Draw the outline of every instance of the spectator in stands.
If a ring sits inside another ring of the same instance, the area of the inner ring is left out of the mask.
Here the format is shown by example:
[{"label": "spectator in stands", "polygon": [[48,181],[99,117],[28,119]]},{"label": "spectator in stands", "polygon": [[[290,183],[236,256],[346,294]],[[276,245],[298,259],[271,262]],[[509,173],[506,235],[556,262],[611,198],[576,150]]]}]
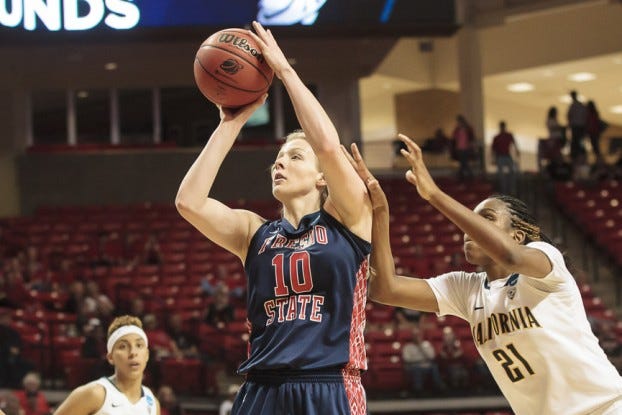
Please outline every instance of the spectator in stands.
[{"label": "spectator in stands", "polygon": [[98,359],[91,365],[91,377],[96,378],[107,375],[109,372],[109,367],[106,361],[101,360],[101,356],[106,355],[106,337],[103,326],[98,318],[92,318],[83,326],[82,331],[85,340],[81,348],[81,357],[91,359]]},{"label": "spectator in stands", "polygon": [[182,357],[182,356],[173,339],[168,334],[165,329],[160,326],[157,317],[153,314],[150,313],[145,315],[143,319],[144,329],[149,341],[151,353],[155,361],[159,361],[165,358],[173,357],[178,358]]},{"label": "spectator in stands", "polygon": [[22,340],[18,331],[11,327],[12,318],[10,309],[0,309],[0,388],[4,387],[16,389],[20,387],[25,374],[33,369],[33,365],[22,356]]},{"label": "spectator in stands", "polygon": [[[247,271],[247,313],[251,328],[248,358],[237,371],[249,375],[234,404],[233,414],[263,413],[347,413],[354,405],[361,414],[366,412],[366,403],[359,373],[366,365],[363,335],[367,257],[371,249],[371,205],[364,186],[340,150],[339,135],[326,112],[289,63],[270,31],[253,21],[254,32],[248,32],[256,41],[262,55],[285,86],[303,131],[292,132],[280,149],[270,172],[274,197],[282,203],[282,217],[270,222],[253,211],[232,208],[213,198],[212,185],[225,158],[247,120],[265,102],[266,94],[252,103],[237,109],[220,108],[221,121],[181,183],[175,203],[180,214],[208,238],[237,256]],[[285,380],[291,376],[297,378],[295,391]],[[278,400],[265,398],[280,395]]]},{"label": "spectator in stands", "polygon": [[552,180],[570,180],[572,173],[572,165],[566,160],[562,151],[565,146],[567,141],[566,134],[566,127],[559,124],[558,117],[558,112],[556,106],[551,106],[547,114],[546,125],[548,132],[548,138],[539,141],[538,148],[538,165],[541,170],[546,172]]},{"label": "spectator in stands", "polygon": [[129,314],[137,317],[141,319],[141,320],[144,319],[146,312],[145,302],[143,298],[139,296],[136,296],[131,299],[130,303]]},{"label": "spectator in stands", "polygon": [[438,359],[439,364],[442,372],[446,374],[446,378],[450,386],[455,390],[463,390],[467,387],[468,381],[468,374],[465,363],[464,351],[460,339],[456,338],[455,334],[451,326],[447,326],[443,328],[442,335],[443,336]]},{"label": "spectator in stands", "polygon": [[428,377],[430,378],[435,391],[444,391],[446,387],[442,379],[436,357],[436,353],[433,345],[428,340],[424,340],[420,329],[416,326],[412,328],[412,340],[404,344],[402,350],[402,359],[404,363],[404,368],[411,380],[413,392],[418,395],[424,391],[424,380]]},{"label": "spectator in stands", "polygon": [[68,290],[68,297],[64,307],[63,311],[70,314],[80,314],[85,308],[84,304],[86,296],[85,293],[85,286],[82,281],[76,280],[71,283]]},{"label": "spectator in stands", "polygon": [[220,329],[224,328],[227,323],[234,320],[234,308],[230,302],[229,292],[229,288],[224,282],[220,282],[216,286],[212,302],[208,306],[205,316],[204,321],[208,324]]},{"label": "spectator in stands", "polygon": [[5,297],[1,298],[2,306],[13,308],[20,308],[29,303],[31,297],[23,278],[21,267],[17,259],[15,257],[5,261],[4,268],[4,273],[0,273],[0,287]]},{"label": "spectator in stands", "polygon": [[[448,149],[451,143],[450,137],[449,139],[442,128],[438,128],[435,132],[434,136],[426,140],[425,141],[422,147],[422,151],[434,154],[444,154]],[[395,140],[400,143],[399,147],[400,151],[403,147],[404,148],[401,140]],[[395,155],[401,158],[401,154],[398,150]]]},{"label": "spectator in stands", "polygon": [[183,321],[181,315],[177,313],[173,313],[168,317],[167,326],[167,332],[169,336],[174,342],[179,352],[184,358],[191,359],[199,358],[200,356],[198,345],[198,339],[190,331],[183,329]]},{"label": "spectator in stands", "polygon": [[459,166],[458,177],[462,180],[473,178],[474,174],[471,168],[470,163],[475,154],[475,138],[473,129],[462,114],[456,117],[456,125],[452,133],[451,150],[451,154],[453,159],[459,162]]},{"label": "spectator in stands", "polygon": [[213,296],[216,291],[216,287],[218,280],[213,272],[211,271],[206,273],[206,274],[202,279],[201,277],[200,286],[201,291],[205,296],[209,297]]},{"label": "spectator in stands", "polygon": [[176,395],[172,387],[168,385],[161,385],[157,393],[157,397],[160,403],[160,415],[185,415],[185,412],[182,407],[178,400]]},{"label": "spectator in stands", "polygon": [[137,262],[141,264],[158,265],[162,263],[162,255],[160,245],[155,235],[151,234],[147,239],[140,257]]},{"label": "spectator in stands", "polygon": [[[25,251],[23,268],[24,272],[24,276],[27,281],[32,282],[38,281],[43,279],[41,274],[45,271],[44,265],[40,257],[39,251],[37,247],[33,245],[29,245]],[[36,290],[44,291],[43,287],[32,287],[32,289],[38,289]]]},{"label": "spectator in stands", "polygon": [[106,350],[106,340],[104,331],[100,320],[96,318],[90,318],[83,328],[82,331],[85,337],[85,340],[82,346],[81,353],[82,357],[91,358],[98,358],[105,354]]},{"label": "spectator in stands", "polygon": [[597,161],[602,160],[600,145],[602,133],[604,132],[607,127],[607,123],[602,120],[594,100],[589,100],[586,105],[586,133],[590,139],[591,147]]},{"label": "spectator in stands", "polygon": [[515,152],[516,158],[520,157],[520,153],[515,141],[513,134],[507,130],[505,121],[499,122],[499,133],[494,136],[492,143],[492,153],[497,170],[497,176],[498,188],[501,193],[516,195],[517,189],[517,183],[518,167],[513,154]]},{"label": "spectator in stands", "polygon": [[571,104],[568,109],[567,116],[568,126],[570,127],[571,133],[570,152],[572,163],[581,155],[586,153],[585,147],[583,141],[586,133],[587,111],[586,106],[579,100],[577,92],[573,90],[569,93],[572,100]]},{"label": "spectator in stands", "polygon": [[106,324],[112,320],[115,308],[114,304],[110,298],[105,294],[101,292],[98,282],[94,280],[90,280],[86,282],[85,289],[85,296],[84,300],[85,306],[85,311],[88,316],[98,318]]},{"label": "spectator in stands", "polygon": [[411,167],[406,174],[407,181],[416,186],[419,195],[449,219],[464,232],[464,250],[467,261],[483,267],[483,272],[457,271],[427,279],[397,276],[390,243],[389,208],[384,192],[368,170],[354,145],[351,161],[370,192],[374,214],[371,260],[370,298],[388,305],[405,306],[442,315],[455,315],[469,322],[475,344],[514,412],[528,414],[557,414],[620,413],[622,377],[606,356],[591,328],[583,306],[581,293],[563,255],[543,232],[523,202],[510,196],[490,196],[471,210],[444,192],[437,186],[424,163],[420,148],[409,137],[399,134],[410,150],[403,152]]},{"label": "spectator in stands", "polygon": [[18,399],[21,407],[24,411],[24,415],[47,415],[51,414],[51,408],[44,394],[40,389],[41,383],[41,378],[38,372],[28,372],[23,379],[23,389],[16,390],[14,392]]},{"label": "spectator in stands", "polygon": [[400,307],[396,307],[394,317],[395,315],[397,329],[409,329],[415,326],[421,328],[424,324],[425,316],[421,312],[407,308]]},{"label": "spectator in stands", "polygon": [[134,316],[123,315],[114,319],[108,328],[107,345],[107,360],[114,368],[114,375],[110,377],[104,377],[81,386],[72,391],[56,410],[55,415],[89,415],[97,413],[116,414],[156,415],[160,414],[160,407],[159,402],[150,389],[142,384],[145,369],[149,356],[149,344],[147,336],[143,330],[141,321]]},{"label": "spectator in stands", "polygon": [[551,151],[559,151],[560,153],[566,144],[567,139],[566,134],[566,127],[560,124],[558,120],[558,112],[557,107],[551,106],[547,112],[546,125],[548,133],[548,139],[551,144],[549,146],[551,149]]}]

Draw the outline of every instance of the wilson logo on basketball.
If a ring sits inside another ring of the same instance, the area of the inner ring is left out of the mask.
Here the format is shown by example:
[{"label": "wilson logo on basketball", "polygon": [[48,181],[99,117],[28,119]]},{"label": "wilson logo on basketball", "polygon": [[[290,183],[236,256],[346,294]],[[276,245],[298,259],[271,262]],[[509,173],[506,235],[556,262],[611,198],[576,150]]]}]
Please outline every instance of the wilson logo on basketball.
[{"label": "wilson logo on basketball", "polygon": [[223,33],[218,37],[217,42],[222,43],[230,44],[240,49],[256,58],[260,62],[264,61],[263,55],[255,48],[251,46],[247,39],[235,35],[230,33]]},{"label": "wilson logo on basketball", "polygon": [[233,59],[228,59],[221,63],[219,67],[226,73],[231,75],[235,74],[243,68],[243,64],[242,66],[237,60]]}]

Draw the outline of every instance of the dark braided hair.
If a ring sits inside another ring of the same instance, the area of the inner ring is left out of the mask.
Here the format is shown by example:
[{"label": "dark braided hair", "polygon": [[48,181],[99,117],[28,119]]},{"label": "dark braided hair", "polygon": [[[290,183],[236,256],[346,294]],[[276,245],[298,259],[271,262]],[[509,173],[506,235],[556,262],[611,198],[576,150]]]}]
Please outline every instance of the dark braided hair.
[{"label": "dark braided hair", "polygon": [[[525,244],[536,241],[542,241],[557,247],[550,237],[543,233],[534,216],[531,212],[526,204],[521,200],[513,196],[502,194],[494,194],[489,198],[499,200],[505,203],[510,211],[512,226],[516,229],[522,230],[526,234]],[[566,253],[562,251],[563,258],[569,270],[574,267]]]},{"label": "dark braided hair", "polygon": [[543,241],[548,243],[554,245],[552,241],[549,237],[542,233],[540,226],[537,223],[535,218],[525,203],[521,200],[513,196],[502,194],[495,194],[490,197],[502,201],[507,205],[511,215],[512,226],[517,229],[522,230],[526,235],[526,239],[525,243],[529,243],[535,241]]}]

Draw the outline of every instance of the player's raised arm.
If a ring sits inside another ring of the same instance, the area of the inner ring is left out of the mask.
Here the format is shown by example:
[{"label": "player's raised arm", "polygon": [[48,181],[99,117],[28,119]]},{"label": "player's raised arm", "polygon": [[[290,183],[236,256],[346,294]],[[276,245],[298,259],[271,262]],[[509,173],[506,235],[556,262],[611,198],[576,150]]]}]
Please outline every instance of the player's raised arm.
[{"label": "player's raised arm", "polygon": [[371,268],[371,276],[369,286],[369,297],[373,300],[380,303],[424,311],[438,312],[438,305],[436,299],[429,285],[421,279],[396,275],[394,261],[390,243],[389,206],[386,196],[378,181],[367,168],[356,145],[351,144],[351,156],[344,147],[343,151],[360,177],[367,186],[373,209]]},{"label": "player's raised arm", "polygon": [[210,196],[213,183],[224,159],[232,147],[243,126],[255,110],[265,103],[266,94],[255,102],[237,109],[220,108],[221,121],[214,131],[203,149],[184,177],[179,187],[175,202],[177,209],[182,216],[209,239],[243,259],[250,239],[255,230],[262,222],[261,218],[257,215],[245,210],[234,210]]},{"label": "player's raised arm", "polygon": [[551,263],[541,251],[527,247],[524,243],[525,238],[528,237],[528,227],[515,229],[511,235],[492,223],[497,217],[493,217],[492,212],[480,209],[479,214],[468,208],[444,192],[436,185],[423,161],[422,152],[418,145],[405,135],[400,133],[399,137],[408,148],[400,151],[407,159],[411,167],[406,174],[406,179],[415,186],[421,197],[426,200],[463,231],[468,239],[474,241],[501,267],[511,273],[517,272],[540,278],[548,275],[551,270]]},{"label": "player's raised arm", "polygon": [[283,83],[290,97],[298,120],[309,142],[320,162],[321,169],[328,185],[329,192],[327,210],[333,209],[340,220],[354,232],[365,239],[369,239],[370,226],[369,221],[371,217],[369,201],[367,197],[364,185],[357,176],[340,150],[340,139],[333,123],[318,100],[302,81],[281,50],[270,30],[266,30],[258,22],[253,22],[254,36],[266,60],[273,69],[275,74]]}]

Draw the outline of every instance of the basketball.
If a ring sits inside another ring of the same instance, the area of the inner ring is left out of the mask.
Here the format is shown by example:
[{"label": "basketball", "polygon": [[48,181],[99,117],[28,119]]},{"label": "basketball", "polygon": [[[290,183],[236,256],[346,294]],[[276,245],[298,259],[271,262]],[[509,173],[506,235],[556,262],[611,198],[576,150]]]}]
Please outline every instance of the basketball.
[{"label": "basketball", "polygon": [[223,107],[239,107],[254,101],[265,93],[270,87],[273,77],[273,71],[265,61],[256,43],[247,30],[235,28],[220,30],[208,37],[201,45],[196,54],[194,62],[194,75],[196,84],[203,95],[212,102]]}]

